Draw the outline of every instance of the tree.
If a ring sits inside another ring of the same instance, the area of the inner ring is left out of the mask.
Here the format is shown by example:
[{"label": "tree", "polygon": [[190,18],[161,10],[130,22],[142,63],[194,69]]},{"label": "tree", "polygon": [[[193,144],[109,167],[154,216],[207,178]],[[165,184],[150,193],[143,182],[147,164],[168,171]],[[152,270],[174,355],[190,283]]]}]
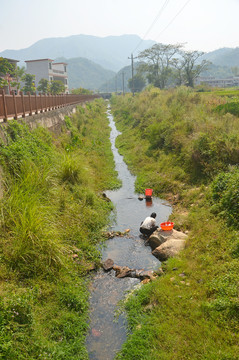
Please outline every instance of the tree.
[{"label": "tree", "polygon": [[53,80],[52,82],[51,80],[50,87],[50,92],[53,94],[59,94],[65,92],[65,85],[59,80]]},{"label": "tree", "polygon": [[13,82],[12,85],[17,87],[18,91],[20,89],[21,81],[23,78],[25,73],[25,69],[26,68],[22,67],[17,66],[14,71],[13,77],[14,76],[16,80],[16,81]]},{"label": "tree", "polygon": [[233,66],[235,67],[231,67],[231,71],[234,76],[239,76],[239,67],[237,66]]},{"label": "tree", "polygon": [[149,83],[151,83],[157,87],[162,89],[166,86],[169,79],[172,73],[172,68],[171,64],[172,64],[174,60],[178,55],[182,46],[181,44],[173,45],[156,44],[152,46],[152,47],[141,52],[138,57],[139,59],[143,60],[143,64],[139,65],[139,71],[142,73],[146,73],[147,78]]},{"label": "tree", "polygon": [[210,63],[209,61],[205,60],[198,64],[197,61],[199,57],[200,57],[204,54],[203,52],[195,51],[187,51],[185,52],[181,52],[182,58],[181,62],[182,60],[183,75],[186,87],[187,86],[194,87],[194,80],[199,76],[201,72],[207,68]]},{"label": "tree", "polygon": [[184,66],[182,62],[179,58],[177,58],[173,60],[172,65],[174,69],[173,72],[173,77],[176,84],[176,86],[180,86],[184,84]]},{"label": "tree", "polygon": [[11,63],[6,59],[2,57],[0,57],[0,87],[3,87],[8,85],[9,81],[11,75],[13,75],[15,69],[15,65]]},{"label": "tree", "polygon": [[38,84],[37,90],[40,92],[45,93],[45,94],[49,92],[49,81],[46,79],[42,78],[42,80],[41,78]]},{"label": "tree", "polygon": [[80,87],[81,88],[73,89],[72,89],[71,93],[74,94],[93,94],[93,92],[94,91],[90,90]]},{"label": "tree", "polygon": [[36,91],[35,82],[35,75],[29,74],[25,74],[22,79],[25,83],[25,86],[22,88],[22,92],[23,90],[25,94],[29,92],[32,94]]},{"label": "tree", "polygon": [[10,63],[6,58],[0,57],[0,74],[2,75],[6,75],[8,73],[12,75],[15,69],[15,68],[14,64]]},{"label": "tree", "polygon": [[[139,92],[144,88],[146,84],[144,79],[142,75],[137,73],[134,77],[134,79],[132,79],[132,78],[128,80],[128,86],[131,91]],[[134,85],[134,90],[133,88]]]}]

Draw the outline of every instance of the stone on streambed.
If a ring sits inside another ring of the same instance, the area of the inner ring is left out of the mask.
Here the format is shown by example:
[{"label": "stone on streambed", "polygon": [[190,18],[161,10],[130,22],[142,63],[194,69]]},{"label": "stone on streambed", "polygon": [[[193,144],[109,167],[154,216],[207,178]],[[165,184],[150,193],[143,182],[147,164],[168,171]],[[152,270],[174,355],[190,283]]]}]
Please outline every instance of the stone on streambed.
[{"label": "stone on streambed", "polygon": [[139,276],[137,276],[140,280],[149,279],[151,280],[155,278],[154,273],[155,272],[151,270],[145,271],[146,270],[142,270],[137,272],[139,273],[137,275]]},{"label": "stone on streambed", "polygon": [[157,229],[149,238],[147,241],[147,244],[151,247],[152,251],[165,242],[170,239],[186,239],[187,237],[187,235],[185,233],[178,231],[174,229],[169,231],[165,231],[161,229]]},{"label": "stone on streambed", "polygon": [[185,240],[183,239],[170,239],[155,249],[153,250],[152,254],[161,261],[165,261],[169,258],[171,257],[175,257],[185,246]]},{"label": "stone on streambed", "polygon": [[114,264],[113,269],[115,272],[115,276],[118,278],[130,277],[133,272],[135,272],[135,269],[130,269],[129,267],[125,266],[119,266],[115,265]]},{"label": "stone on streambed", "polygon": [[[185,233],[172,229],[174,230],[168,231],[158,230],[151,235],[153,238],[151,242],[153,251],[152,252],[153,255],[161,261],[166,261],[169,257],[173,257],[177,255],[185,246],[187,236]],[[159,246],[156,246],[158,242]],[[149,245],[151,246],[150,243],[149,241]]]},{"label": "stone on streambed", "polygon": [[102,265],[104,270],[107,271],[108,271],[112,270],[114,265],[114,261],[111,259],[107,259]]},{"label": "stone on streambed", "polygon": [[125,229],[123,232],[119,231],[112,231],[104,232],[103,234],[107,239],[111,239],[115,237],[123,237],[128,236],[128,235],[130,231],[130,229]]},{"label": "stone on streambed", "polygon": [[114,265],[113,267],[113,271],[114,269],[116,273],[115,276],[118,278],[122,278],[126,277],[137,278],[141,280],[148,279],[152,280],[155,279],[154,273],[156,273],[152,270],[145,271],[144,269],[136,270],[138,269],[130,269],[129,267],[125,266],[120,266]]},{"label": "stone on streambed", "polygon": [[102,196],[107,202],[111,202],[111,201],[103,191]]}]

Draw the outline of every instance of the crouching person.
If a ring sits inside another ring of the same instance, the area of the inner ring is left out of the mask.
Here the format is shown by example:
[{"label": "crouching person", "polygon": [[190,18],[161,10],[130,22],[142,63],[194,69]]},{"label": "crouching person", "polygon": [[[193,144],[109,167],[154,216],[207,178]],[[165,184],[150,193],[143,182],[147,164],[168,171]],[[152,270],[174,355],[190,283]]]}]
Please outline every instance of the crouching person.
[{"label": "crouching person", "polygon": [[149,236],[159,227],[156,225],[156,221],[155,219],[157,215],[153,212],[150,216],[145,218],[145,220],[141,223],[140,228],[140,232],[145,235],[148,236]]}]

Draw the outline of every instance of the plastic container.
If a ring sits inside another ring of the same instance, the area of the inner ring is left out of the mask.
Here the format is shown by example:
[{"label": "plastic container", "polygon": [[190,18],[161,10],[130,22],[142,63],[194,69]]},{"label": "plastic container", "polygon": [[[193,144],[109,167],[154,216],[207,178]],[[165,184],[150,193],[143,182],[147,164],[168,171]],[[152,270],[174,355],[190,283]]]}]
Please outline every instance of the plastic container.
[{"label": "plastic container", "polygon": [[173,229],[174,225],[174,223],[169,221],[168,222],[164,222],[160,224],[161,229],[165,231],[168,231]]},{"label": "plastic container", "polygon": [[145,194],[146,198],[151,198],[152,196],[153,190],[151,189],[145,189]]}]

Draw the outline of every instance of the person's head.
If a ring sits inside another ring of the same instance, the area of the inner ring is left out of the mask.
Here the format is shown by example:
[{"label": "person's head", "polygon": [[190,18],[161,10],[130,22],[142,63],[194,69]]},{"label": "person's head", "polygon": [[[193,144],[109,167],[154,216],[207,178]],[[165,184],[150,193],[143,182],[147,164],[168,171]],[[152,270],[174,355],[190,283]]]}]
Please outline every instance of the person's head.
[{"label": "person's head", "polygon": [[157,217],[155,216],[157,216],[155,212],[153,212],[150,216],[150,217],[155,218]]}]

